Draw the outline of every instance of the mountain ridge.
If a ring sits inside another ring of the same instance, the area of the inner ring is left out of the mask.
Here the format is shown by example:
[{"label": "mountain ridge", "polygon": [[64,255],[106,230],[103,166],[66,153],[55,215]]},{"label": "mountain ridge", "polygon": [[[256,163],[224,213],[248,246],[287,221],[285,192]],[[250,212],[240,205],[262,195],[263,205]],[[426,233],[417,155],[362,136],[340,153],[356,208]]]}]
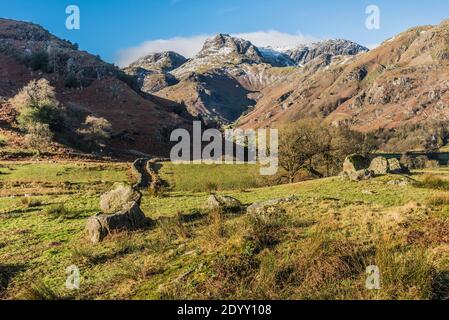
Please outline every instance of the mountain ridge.
[{"label": "mountain ridge", "polygon": [[[247,112],[256,105],[265,87],[281,79],[296,68],[303,67],[295,61],[291,57],[301,49],[304,53],[302,59],[308,59],[304,64],[320,58],[325,55],[331,57],[343,54],[354,55],[369,50],[350,41],[338,40],[331,40],[323,42],[324,49],[320,47],[320,43],[313,44],[311,48],[302,45],[290,50],[282,51],[267,47],[257,47],[249,41],[231,36],[227,34],[219,34],[206,40],[202,48],[195,57],[187,60],[177,68],[162,73],[158,70],[150,70],[138,61],[130,65],[141,68],[127,73],[137,77],[144,91],[158,95],[185,104],[192,115],[202,117],[207,121],[219,123],[232,123],[242,114]],[[230,99],[229,96],[236,96],[236,99]],[[322,67],[317,64],[316,68]]]},{"label": "mountain ridge", "polygon": [[444,144],[447,137],[441,123],[449,120],[449,44],[447,40],[449,36],[449,24],[447,20],[436,26],[425,26],[412,28],[384,42],[378,47],[368,52],[345,61],[334,61],[312,74],[294,72],[284,79],[265,88],[262,97],[252,112],[239,119],[238,125],[243,128],[253,128],[279,125],[289,122],[306,118],[319,118],[330,125],[339,126],[347,126],[355,130],[365,132],[377,132],[386,150],[403,151],[426,148],[437,148]]}]

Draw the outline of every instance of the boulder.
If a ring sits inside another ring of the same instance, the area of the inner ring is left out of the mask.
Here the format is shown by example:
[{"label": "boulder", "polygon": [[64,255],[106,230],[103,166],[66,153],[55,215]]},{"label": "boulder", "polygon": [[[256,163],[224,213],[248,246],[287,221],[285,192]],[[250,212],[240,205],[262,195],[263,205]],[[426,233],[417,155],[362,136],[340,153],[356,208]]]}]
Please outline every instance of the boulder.
[{"label": "boulder", "polygon": [[402,165],[398,159],[394,158],[388,160],[390,173],[397,174],[409,174],[410,172],[410,170],[408,168],[408,167]]},{"label": "boulder", "polygon": [[130,186],[124,185],[117,185],[115,189],[106,193],[101,196],[100,201],[100,206],[102,213],[107,214],[113,214],[121,210],[127,203],[134,202],[140,205],[142,194],[138,191],[134,189]]},{"label": "boulder", "polygon": [[211,210],[219,209],[230,210],[235,210],[239,209],[243,206],[242,205],[240,201],[234,198],[229,196],[211,195],[207,200],[205,204],[205,207]]},{"label": "boulder", "polygon": [[362,155],[354,154],[349,156],[345,159],[343,166],[343,173],[347,175],[349,175],[361,170],[366,169],[368,168],[370,164],[368,159]]},{"label": "boulder", "polygon": [[88,219],[86,230],[90,240],[94,243],[100,243],[106,236],[119,232],[136,230],[143,227],[148,224],[151,220],[147,218],[140,208],[139,204],[135,202],[130,202],[124,206],[119,212],[110,215],[104,214],[98,214]]},{"label": "boulder", "polygon": [[372,178],[373,176],[373,172],[367,169],[363,169],[355,172],[348,175],[349,179],[353,181],[359,181],[368,180]]},{"label": "boulder", "polygon": [[291,196],[291,197],[275,199],[270,200],[262,202],[258,202],[253,204],[247,208],[247,214],[252,215],[269,215],[273,212],[281,209],[280,207],[281,205],[298,201],[298,198],[295,196]]},{"label": "boulder", "polygon": [[389,161],[384,157],[377,157],[373,159],[370,165],[369,170],[375,175],[385,175],[389,173],[390,172],[389,165]]}]

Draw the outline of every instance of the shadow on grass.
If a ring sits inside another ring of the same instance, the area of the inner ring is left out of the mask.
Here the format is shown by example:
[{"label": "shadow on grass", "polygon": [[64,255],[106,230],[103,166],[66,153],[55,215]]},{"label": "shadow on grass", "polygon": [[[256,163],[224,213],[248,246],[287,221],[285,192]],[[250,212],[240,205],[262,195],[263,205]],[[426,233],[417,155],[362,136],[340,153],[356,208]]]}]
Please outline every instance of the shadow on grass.
[{"label": "shadow on grass", "polygon": [[445,300],[445,301],[449,300],[449,272],[445,271],[443,272],[437,273],[433,280],[432,285],[432,300]]},{"label": "shadow on grass", "polygon": [[23,265],[0,265],[0,298],[4,292],[7,288],[11,281],[15,276],[17,274],[25,270],[25,266]]}]

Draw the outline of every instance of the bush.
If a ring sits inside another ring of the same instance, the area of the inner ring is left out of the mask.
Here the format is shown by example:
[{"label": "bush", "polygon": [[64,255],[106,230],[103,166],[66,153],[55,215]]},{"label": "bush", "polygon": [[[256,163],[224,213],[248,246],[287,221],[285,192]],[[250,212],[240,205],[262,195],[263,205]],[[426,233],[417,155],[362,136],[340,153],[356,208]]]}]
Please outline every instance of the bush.
[{"label": "bush", "polygon": [[47,148],[50,144],[52,140],[53,135],[49,128],[47,124],[36,123],[34,124],[30,124],[27,129],[28,133],[25,137],[25,139],[27,146],[38,151],[40,154],[42,150]]},{"label": "bush", "polygon": [[10,101],[14,108],[18,111],[19,115],[17,119],[22,130],[28,131],[29,127],[39,124],[43,124],[48,125],[51,130],[57,130],[61,128],[63,123],[63,118],[59,107],[59,103],[56,98],[55,90],[46,79],[41,79],[39,80],[33,80],[26,86],[13,98]]},{"label": "bush", "polygon": [[40,70],[46,72],[50,71],[49,70],[49,56],[47,52],[43,50],[35,52],[29,57],[29,66],[34,70]]},{"label": "bush", "polygon": [[79,81],[74,73],[69,73],[64,79],[64,86],[68,88],[78,88],[80,85]]},{"label": "bush", "polygon": [[112,137],[111,136],[112,126],[109,121],[105,119],[92,116],[88,116],[85,121],[85,122],[81,128],[77,130],[77,133],[82,136],[83,140],[87,142],[87,143],[91,148],[100,146],[104,146],[105,142]]}]

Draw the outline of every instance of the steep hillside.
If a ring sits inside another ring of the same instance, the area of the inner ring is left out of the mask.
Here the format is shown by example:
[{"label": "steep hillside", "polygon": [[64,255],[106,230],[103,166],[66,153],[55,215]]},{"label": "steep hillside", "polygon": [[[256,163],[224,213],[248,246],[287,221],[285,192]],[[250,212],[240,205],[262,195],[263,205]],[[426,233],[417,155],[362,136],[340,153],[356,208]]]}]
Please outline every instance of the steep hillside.
[{"label": "steep hillside", "polygon": [[[418,126],[448,120],[449,112],[449,41],[449,22],[445,21],[439,25],[413,28],[385,42],[376,49],[351,59],[328,59],[328,66],[313,73],[296,71],[287,77],[263,89],[263,97],[258,103],[255,110],[241,119],[238,124],[243,127],[259,127],[270,126],[307,117],[320,117],[334,125],[348,125],[355,129],[366,132],[382,129],[395,129],[407,126]],[[421,136],[415,139],[432,139],[434,133],[430,132],[431,137]],[[310,69],[310,65],[305,68]]]},{"label": "steep hillside", "polygon": [[0,133],[8,138],[11,147],[18,148],[24,147],[20,138],[24,134],[19,131],[15,122],[16,113],[7,101],[32,79],[46,78],[56,90],[57,96],[67,117],[64,129],[56,133],[55,140],[60,143],[54,145],[56,151],[75,149],[82,149],[82,143],[76,135],[76,131],[82,124],[88,115],[106,118],[112,125],[112,138],[108,142],[104,153],[115,156],[121,156],[131,153],[141,152],[157,155],[166,155],[169,147],[167,132],[174,127],[188,127],[190,116],[176,103],[140,92],[133,79],[114,66],[104,62],[98,57],[77,49],[77,45],[57,38],[39,26],[34,24],[4,19],[0,19]]}]

